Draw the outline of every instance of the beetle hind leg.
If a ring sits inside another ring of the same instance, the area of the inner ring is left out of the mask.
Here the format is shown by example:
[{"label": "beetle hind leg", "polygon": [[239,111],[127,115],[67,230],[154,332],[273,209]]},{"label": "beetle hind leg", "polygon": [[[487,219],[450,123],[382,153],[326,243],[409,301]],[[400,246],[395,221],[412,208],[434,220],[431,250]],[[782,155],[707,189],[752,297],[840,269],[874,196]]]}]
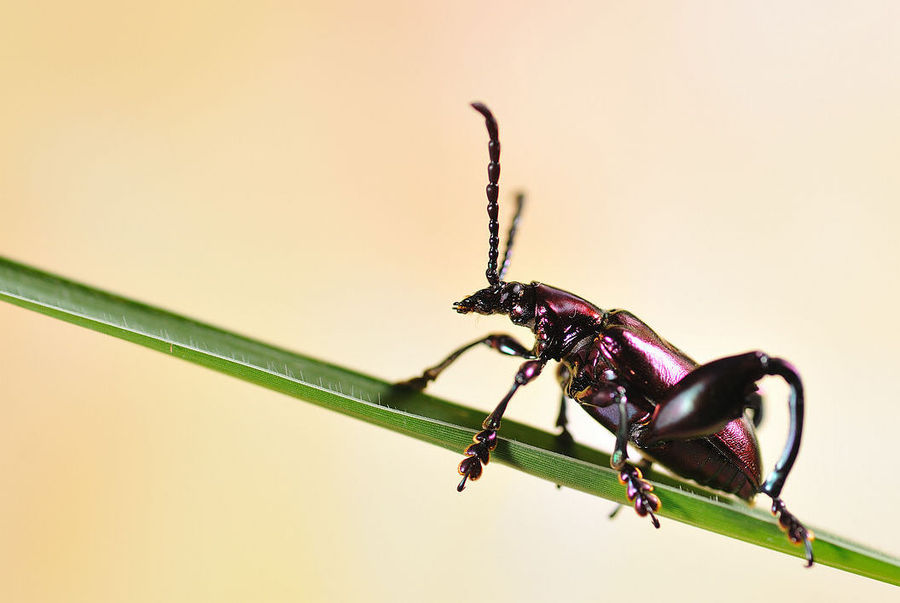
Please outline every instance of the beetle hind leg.
[{"label": "beetle hind leg", "polygon": [[665,399],[659,401],[647,430],[647,443],[651,444],[661,441],[710,435],[722,428],[730,421],[742,416],[746,407],[761,409],[756,391],[756,382],[768,375],[782,377],[790,388],[788,403],[790,418],[790,427],[787,441],[780,458],[759,491],[773,499],[772,513],[777,516],[779,525],[794,544],[804,543],[808,568],[813,564],[812,542],[813,534],[785,507],[780,495],[798,453],[802,434],[804,409],[803,387],[800,377],[791,364],[781,358],[773,358],[761,352],[751,352],[721,359],[697,367],[672,388]]}]

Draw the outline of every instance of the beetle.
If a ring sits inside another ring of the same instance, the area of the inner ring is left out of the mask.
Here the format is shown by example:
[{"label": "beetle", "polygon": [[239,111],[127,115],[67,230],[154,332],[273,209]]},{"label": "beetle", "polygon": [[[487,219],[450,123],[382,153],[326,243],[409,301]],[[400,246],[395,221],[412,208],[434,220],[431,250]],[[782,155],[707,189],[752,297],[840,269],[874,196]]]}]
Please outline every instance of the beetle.
[{"label": "beetle", "polygon": [[[700,365],[627,310],[604,310],[577,295],[536,281],[528,284],[504,280],[523,205],[523,196],[519,194],[501,263],[499,259],[499,206],[500,146],[497,121],[485,104],[471,104],[484,118],[489,137],[488,183],[486,188],[489,235],[489,248],[486,275],[488,285],[452,306],[459,314],[507,315],[514,325],[531,329],[536,340],[529,348],[507,334],[495,333],[466,344],[403,385],[421,390],[465,352],[483,344],[503,354],[525,359],[514,376],[513,384],[474,437],[457,469],[462,478],[456,489],[461,492],[469,480],[477,480],[495,448],[502,417],[515,391],[537,378],[550,361],[558,362],[557,376],[563,392],[557,423],[564,441],[572,441],[567,431],[566,398],[572,399],[617,437],[610,461],[638,515],[647,516],[657,529],[660,501],[638,467],[628,460],[627,444],[638,447],[645,463],[657,462],[678,475],[751,502],[759,492],[772,498],[772,512],[792,543],[804,545],[807,567],[813,566],[812,533],[786,507],[779,494],[798,454],[802,431],[804,404],[802,380],[790,362],[756,351],[730,356]],[[790,431],[782,455],[763,483],[760,452],[754,429],[762,417],[762,401],[755,384],[766,375],[782,377],[789,386]]]}]

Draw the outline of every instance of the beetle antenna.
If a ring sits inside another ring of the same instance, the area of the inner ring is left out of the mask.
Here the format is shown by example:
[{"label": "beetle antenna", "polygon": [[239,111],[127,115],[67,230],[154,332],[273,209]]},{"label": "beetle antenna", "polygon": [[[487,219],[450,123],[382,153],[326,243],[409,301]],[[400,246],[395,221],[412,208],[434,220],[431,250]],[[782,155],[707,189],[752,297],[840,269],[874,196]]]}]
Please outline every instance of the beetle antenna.
[{"label": "beetle antenna", "polygon": [[489,182],[485,189],[488,201],[487,210],[489,221],[489,249],[486,275],[489,285],[493,288],[499,287],[501,276],[498,270],[499,242],[498,202],[500,167],[499,159],[500,153],[500,146],[497,123],[491,111],[482,103],[475,102],[470,105],[484,117],[489,136],[489,151],[490,161],[488,165],[488,176]]},{"label": "beetle antenna", "polygon": [[499,280],[502,281],[509,267],[511,259],[511,252],[514,240],[518,227],[524,202],[524,193],[519,192],[516,197],[516,209],[508,232],[505,251],[499,273]]}]

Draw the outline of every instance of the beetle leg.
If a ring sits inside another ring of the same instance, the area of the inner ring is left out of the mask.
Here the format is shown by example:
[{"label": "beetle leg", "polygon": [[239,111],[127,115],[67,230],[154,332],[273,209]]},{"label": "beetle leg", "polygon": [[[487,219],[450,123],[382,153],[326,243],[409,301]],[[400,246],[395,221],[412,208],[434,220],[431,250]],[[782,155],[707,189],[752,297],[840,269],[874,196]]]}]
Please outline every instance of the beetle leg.
[{"label": "beetle leg", "polygon": [[795,369],[787,362],[778,358],[772,358],[761,352],[750,352],[720,359],[696,368],[673,387],[665,398],[659,402],[647,427],[647,444],[668,440],[706,436],[718,432],[730,421],[743,416],[745,407],[754,407],[756,395],[756,382],[768,375],[782,377],[790,387],[789,401],[790,425],[789,435],[781,457],[759,490],[773,499],[772,513],[777,515],[780,527],[786,531],[790,540],[796,544],[803,543],[806,549],[807,567],[813,565],[812,541],[813,535],[794,515],[788,512],[779,495],[798,453],[803,427],[804,402],[802,382]]},{"label": "beetle leg", "polygon": [[[644,457],[633,465],[635,468],[642,472],[649,470],[652,465],[652,461]],[[615,518],[623,506],[622,504],[616,503],[612,511],[609,513],[608,518],[611,519]]]},{"label": "beetle leg", "polygon": [[649,515],[653,526],[658,529],[661,525],[654,513],[660,508],[661,504],[658,497],[652,493],[653,487],[648,481],[644,479],[640,470],[629,463],[625,463],[618,476],[619,482],[626,486],[626,496],[629,502],[633,502],[636,511],[641,517]]},{"label": "beetle leg", "polygon": [[566,409],[566,397],[565,393],[562,393],[560,401],[560,405],[556,421],[554,426],[561,428],[561,434],[568,433],[567,427],[568,423],[568,419]]},{"label": "beetle leg", "polygon": [[627,447],[629,432],[628,428],[627,399],[624,387],[619,386],[616,390],[615,395],[619,412],[619,418],[614,451],[610,461],[611,465],[614,469],[621,470],[625,465],[628,458],[627,451]]},{"label": "beetle leg", "polygon": [[531,350],[527,348],[512,337],[505,334],[490,334],[490,335],[464,345],[450,354],[441,362],[425,370],[421,375],[399,383],[396,385],[416,389],[424,389],[428,383],[434,380],[449,366],[465,352],[481,344],[485,345],[503,354],[531,359],[535,357]]},{"label": "beetle leg", "polygon": [[761,395],[757,391],[748,396],[747,399],[745,408],[751,411],[752,415],[752,423],[754,428],[758,428],[762,423],[764,416],[764,412],[762,404],[763,400]]},{"label": "beetle leg", "polygon": [[653,526],[658,529],[660,524],[654,513],[660,506],[660,502],[657,496],[652,494],[653,486],[646,480],[642,476],[641,470],[627,462],[627,445],[629,432],[628,427],[627,400],[624,388],[620,386],[616,391],[616,395],[619,412],[619,421],[615,447],[610,462],[612,467],[619,470],[619,482],[626,486],[626,496],[630,502],[634,502],[634,508],[641,517],[649,515]]},{"label": "beetle leg", "polygon": [[564,453],[568,455],[571,451],[574,443],[574,439],[567,427],[568,423],[568,419],[566,409],[567,396],[563,392],[560,398],[560,405],[558,415],[556,421],[556,426],[562,428],[556,437],[560,450]]},{"label": "beetle leg", "polygon": [[[571,453],[574,442],[574,440],[567,428],[568,420],[566,410],[566,403],[567,397],[564,391],[560,398],[560,406],[556,422],[556,426],[561,428],[560,432],[556,437],[559,448],[564,454],[568,455]],[[562,486],[557,482],[556,486],[559,490]]]},{"label": "beetle leg", "polygon": [[556,420],[555,425],[561,429],[560,433],[557,435],[557,439],[563,451],[567,453],[571,450],[574,440],[567,428],[568,420],[566,403],[567,399],[566,390],[571,379],[571,375],[566,365],[562,363],[558,365],[557,374],[557,378],[562,389],[559,409]]},{"label": "beetle leg", "polygon": [[497,432],[500,427],[502,417],[510,400],[520,386],[525,385],[534,380],[541,372],[547,360],[527,360],[521,365],[515,376],[514,382],[510,389],[495,409],[484,421],[482,425],[482,430],[474,435],[472,444],[465,449],[466,458],[458,464],[458,473],[463,476],[456,489],[460,492],[464,489],[468,479],[476,480],[481,476],[482,466],[487,464],[490,460],[490,454],[497,446]]},{"label": "beetle leg", "polygon": [[[601,390],[596,384],[590,399],[578,401],[585,406],[605,407],[616,403],[619,413],[615,447],[610,459],[610,465],[619,472],[618,478],[621,483],[626,486],[626,496],[629,502],[634,503],[635,510],[641,517],[649,516],[654,527],[659,528],[660,524],[654,513],[660,508],[661,504],[658,497],[652,493],[653,487],[648,481],[644,479],[640,469],[628,462],[627,445],[629,438],[629,422],[627,410],[627,397],[625,388],[608,381]],[[618,508],[612,512],[611,517],[617,512]]]}]

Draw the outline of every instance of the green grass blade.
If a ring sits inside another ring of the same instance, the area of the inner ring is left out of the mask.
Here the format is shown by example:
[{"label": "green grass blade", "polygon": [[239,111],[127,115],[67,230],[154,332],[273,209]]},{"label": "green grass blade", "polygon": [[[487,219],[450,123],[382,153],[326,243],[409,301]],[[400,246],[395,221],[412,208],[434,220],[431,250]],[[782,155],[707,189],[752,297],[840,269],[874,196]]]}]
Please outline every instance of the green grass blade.
[{"label": "green grass blade", "polygon": [[[404,392],[381,380],[276,347],[128,299],[82,285],[0,257],[0,298],[13,304],[142,345],[452,450],[462,451],[479,428],[485,413],[423,394]],[[605,454],[577,444],[569,455],[561,453],[555,435],[504,419],[502,437],[492,459],[559,484],[619,502],[625,502],[624,492]],[[802,548],[790,545],[768,513],[652,471],[646,476],[653,481],[663,505],[659,515],[802,558]],[[816,528],[816,562],[900,586],[900,560]]]}]

